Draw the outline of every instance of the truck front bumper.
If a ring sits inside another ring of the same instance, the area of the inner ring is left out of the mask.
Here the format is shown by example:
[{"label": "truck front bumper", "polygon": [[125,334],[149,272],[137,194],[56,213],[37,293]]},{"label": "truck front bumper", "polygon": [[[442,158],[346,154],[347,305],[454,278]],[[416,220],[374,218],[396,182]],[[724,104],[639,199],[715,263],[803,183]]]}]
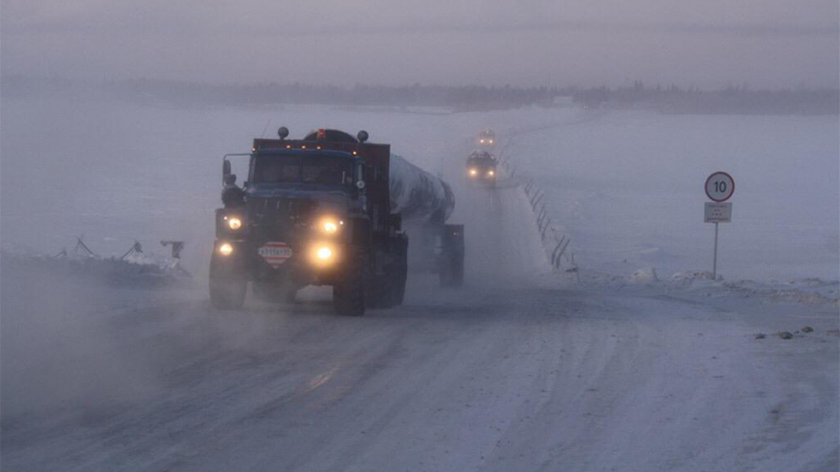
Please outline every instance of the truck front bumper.
[{"label": "truck front bumper", "polygon": [[[311,242],[287,246],[288,255],[273,256],[260,249],[266,247],[265,243],[256,243],[249,241],[235,241],[216,239],[211,260],[211,275],[220,275],[243,276],[252,281],[269,282],[290,282],[297,285],[330,285],[344,274],[347,246],[329,242]],[[222,248],[226,245],[230,246],[230,251]]]}]

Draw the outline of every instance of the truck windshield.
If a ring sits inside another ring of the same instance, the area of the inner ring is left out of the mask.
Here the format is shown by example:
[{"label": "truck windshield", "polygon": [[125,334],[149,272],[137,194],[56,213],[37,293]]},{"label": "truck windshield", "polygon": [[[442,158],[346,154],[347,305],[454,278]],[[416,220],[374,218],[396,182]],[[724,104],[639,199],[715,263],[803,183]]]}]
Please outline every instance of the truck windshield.
[{"label": "truck windshield", "polygon": [[353,166],[351,161],[342,157],[310,155],[312,156],[260,156],[255,159],[252,181],[256,183],[307,183],[333,185],[351,185],[353,181]]}]

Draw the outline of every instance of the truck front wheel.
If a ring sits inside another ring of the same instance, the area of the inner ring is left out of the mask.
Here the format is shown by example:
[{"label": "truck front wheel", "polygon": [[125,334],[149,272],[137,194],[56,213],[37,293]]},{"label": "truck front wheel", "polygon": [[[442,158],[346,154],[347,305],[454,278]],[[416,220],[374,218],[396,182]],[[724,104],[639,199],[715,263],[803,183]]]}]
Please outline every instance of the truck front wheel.
[{"label": "truck front wheel", "polygon": [[333,286],[333,301],[335,310],[339,315],[346,316],[363,316],[365,309],[365,284],[363,275],[356,277],[350,277],[338,283]]},{"label": "truck front wheel", "polygon": [[346,271],[341,280],[337,281],[333,286],[333,302],[335,310],[339,315],[346,316],[363,316],[366,305],[366,298],[368,286],[368,267],[367,260],[364,254],[360,254],[353,260],[353,264]]}]

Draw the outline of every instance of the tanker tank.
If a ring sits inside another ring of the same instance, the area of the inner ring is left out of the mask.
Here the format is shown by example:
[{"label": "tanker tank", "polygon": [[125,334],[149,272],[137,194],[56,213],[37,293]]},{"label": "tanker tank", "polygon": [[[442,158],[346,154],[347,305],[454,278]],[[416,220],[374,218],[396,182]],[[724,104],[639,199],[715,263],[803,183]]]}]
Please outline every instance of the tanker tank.
[{"label": "tanker tank", "polygon": [[389,181],[391,205],[393,212],[400,212],[404,221],[428,223],[435,225],[442,225],[451,215],[454,209],[455,202],[454,195],[449,185],[441,179],[427,172],[412,164],[402,157],[392,153],[390,161]]}]

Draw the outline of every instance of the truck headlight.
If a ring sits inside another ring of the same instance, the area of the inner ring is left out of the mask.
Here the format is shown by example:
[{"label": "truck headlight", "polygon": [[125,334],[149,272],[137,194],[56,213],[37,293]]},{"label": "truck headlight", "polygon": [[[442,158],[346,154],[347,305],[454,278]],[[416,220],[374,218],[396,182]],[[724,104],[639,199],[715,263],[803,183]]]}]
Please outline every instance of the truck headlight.
[{"label": "truck headlight", "polygon": [[325,218],[317,224],[318,229],[323,232],[329,234],[333,234],[338,231],[340,226],[344,224],[343,221],[332,218]]},{"label": "truck headlight", "polygon": [[488,171],[487,175],[492,177],[493,175],[494,177],[495,173],[493,170],[489,170],[491,171]]},{"label": "truck headlight", "polygon": [[327,242],[317,242],[310,247],[309,252],[309,261],[316,267],[322,268],[329,267],[337,263],[339,259],[339,252],[335,246]]},{"label": "truck headlight", "polygon": [[333,256],[333,250],[328,247],[322,247],[316,250],[316,257],[320,260],[325,261],[330,260]]},{"label": "truck headlight", "polygon": [[224,256],[229,256],[233,251],[233,246],[228,243],[224,243],[219,246],[219,253]]},{"label": "truck headlight", "polygon": [[470,175],[473,176],[477,175],[478,172],[477,169],[470,169],[469,172]]},{"label": "truck headlight", "polygon": [[233,217],[228,219],[228,224],[229,228],[233,230],[237,230],[242,227],[242,220],[236,217]]}]

